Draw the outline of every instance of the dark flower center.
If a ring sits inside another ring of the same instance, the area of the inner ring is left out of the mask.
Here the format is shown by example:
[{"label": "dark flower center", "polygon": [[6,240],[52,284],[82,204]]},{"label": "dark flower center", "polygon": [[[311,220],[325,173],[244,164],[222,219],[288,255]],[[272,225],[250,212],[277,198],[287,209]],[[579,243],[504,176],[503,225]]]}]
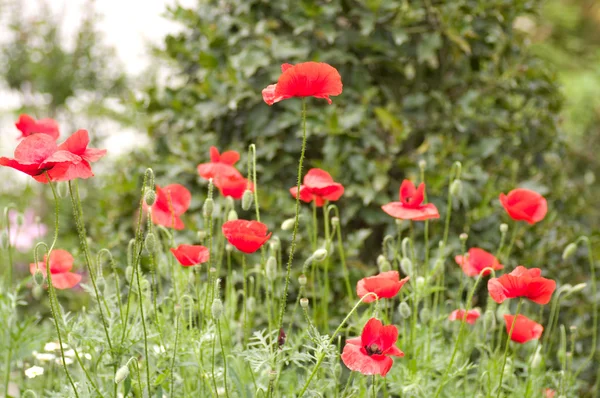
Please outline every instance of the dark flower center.
[{"label": "dark flower center", "polygon": [[364,347],[368,355],[370,356],[374,354],[382,355],[382,350],[379,348],[377,344],[373,343],[373,344]]}]

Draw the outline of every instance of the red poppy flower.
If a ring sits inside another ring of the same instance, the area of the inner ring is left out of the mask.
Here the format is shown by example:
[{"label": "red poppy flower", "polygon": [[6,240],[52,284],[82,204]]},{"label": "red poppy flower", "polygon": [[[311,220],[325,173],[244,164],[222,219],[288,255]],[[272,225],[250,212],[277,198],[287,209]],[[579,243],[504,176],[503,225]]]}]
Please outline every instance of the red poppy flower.
[{"label": "red poppy flower", "polygon": [[41,119],[37,121],[29,115],[23,114],[19,116],[19,118],[15,125],[22,134],[21,138],[25,138],[36,133],[49,135],[51,137],[56,141],[59,137],[59,128],[58,123],[54,120],[49,118]]},{"label": "red poppy flower", "polygon": [[[458,265],[460,265],[463,271],[467,276],[472,277],[478,276],[484,268],[490,268],[494,270],[498,270],[503,269],[504,266],[498,261],[494,255],[480,248],[471,248],[468,252],[467,256],[458,255],[454,258]],[[486,270],[483,274],[483,276],[489,275],[492,271]]]},{"label": "red poppy flower", "polygon": [[[370,293],[375,293],[379,299],[384,298],[393,298],[400,290],[405,283],[409,281],[410,277],[408,276],[400,280],[398,271],[386,271],[388,272],[383,272],[375,276],[364,278],[358,281],[356,289],[358,297],[361,298]],[[377,299],[372,295],[367,296],[362,302],[369,303],[374,301]]]},{"label": "red poppy flower", "polygon": [[328,64],[317,62],[307,62],[294,65],[286,64],[281,65],[282,73],[277,83],[267,86],[262,92],[263,99],[269,106],[283,100],[295,97],[307,97],[324,98],[331,104],[330,96],[336,96],[341,94],[343,87],[340,74],[335,68]]},{"label": "red poppy flower", "polygon": [[[304,177],[303,183],[300,187],[300,200],[309,203],[314,200],[317,207],[322,207],[326,201],[336,201],[344,194],[344,188],[342,184],[335,182],[329,173],[321,169],[313,168]],[[291,195],[296,199],[297,191],[297,187],[292,187],[290,190]]]},{"label": "red poppy flower", "polygon": [[[46,134],[34,134],[23,139],[17,146],[14,153],[14,158],[0,157],[0,165],[10,167],[32,176],[37,180],[41,182],[48,182],[44,172],[47,171],[51,180],[55,180],[61,174],[60,170],[64,170],[64,167],[81,162],[80,157],[66,150],[60,150],[55,141],[52,137]],[[58,173],[53,172],[53,168],[58,168]]]},{"label": "red poppy flower", "polygon": [[550,388],[545,388],[543,391],[543,397],[546,398],[554,398],[555,394],[556,396],[556,391]]},{"label": "red poppy flower", "polygon": [[222,231],[228,242],[241,251],[248,254],[256,252],[271,236],[272,233],[268,233],[268,227],[262,223],[257,221],[239,220],[226,221],[222,226]]},{"label": "red poppy flower", "polygon": [[473,325],[480,316],[480,311],[475,309],[470,311],[466,312],[462,309],[457,309],[452,312],[448,318],[450,321],[463,320],[467,323]]},{"label": "red poppy flower", "polygon": [[364,327],[360,337],[352,338],[347,340],[341,358],[344,363],[350,370],[357,371],[365,375],[372,375],[379,374],[385,377],[393,364],[392,356],[404,357],[404,353],[395,346],[398,336],[398,329],[393,325],[384,326],[377,318],[371,318]]},{"label": "red poppy flower", "polygon": [[410,180],[404,180],[401,185],[399,192],[400,202],[391,202],[381,207],[388,214],[397,219],[408,220],[423,221],[429,219],[440,218],[439,213],[435,205],[430,203],[426,204],[422,204],[424,198],[425,184],[421,183],[417,189]]},{"label": "red poppy flower", "polygon": [[511,191],[505,196],[502,192],[499,197],[501,204],[512,219],[518,221],[525,221],[530,224],[534,224],[544,219],[547,212],[547,201],[543,196],[536,192],[526,189],[519,188]]},{"label": "red poppy flower", "polygon": [[493,300],[500,304],[507,299],[520,297],[524,297],[538,304],[547,304],[550,300],[553,293],[556,287],[556,282],[552,280],[541,277],[541,270],[537,268],[528,269],[522,266],[518,266],[509,274],[505,274],[498,278],[491,278],[488,282],[488,290]]},{"label": "red poppy flower", "polygon": [[190,245],[182,244],[175,248],[171,248],[170,250],[181,265],[185,267],[191,266],[209,261],[209,251],[206,247],[199,245]]},{"label": "red poppy flower", "polygon": [[515,316],[508,314],[504,315],[507,333],[509,333],[514,321],[515,324],[511,336],[511,340],[521,344],[525,343],[531,340],[540,338],[544,329],[542,325],[520,314],[517,317],[516,322],[514,320]]},{"label": "red poppy flower", "polygon": [[223,196],[230,196],[236,199],[241,199],[245,190],[248,189],[253,190],[253,185],[248,183],[247,179],[243,177],[241,173],[234,167],[235,163],[239,160],[240,156],[237,151],[227,151],[221,154],[215,146],[210,148],[210,157],[211,161],[208,163],[199,164],[197,168],[199,175],[206,180],[213,179],[213,183],[219,190]]},{"label": "red poppy flower", "polygon": [[[70,272],[73,267],[74,258],[70,253],[65,250],[59,249],[55,249],[50,253],[49,263],[53,286],[59,289],[68,289],[73,287],[81,281],[82,276],[78,274]],[[47,276],[46,265],[47,255],[44,255],[44,260],[40,262],[30,264],[30,272],[33,276],[38,268],[45,278]]]},{"label": "red poppy flower", "polygon": [[191,193],[183,186],[179,184],[171,184],[162,188],[156,184],[156,200],[152,207],[152,221],[156,224],[172,228],[178,230],[182,230],[185,226],[180,216],[184,214],[190,206],[191,200]]},{"label": "red poppy flower", "polygon": [[248,189],[253,192],[254,191],[254,187],[252,183],[248,183],[247,179],[241,176],[240,177],[230,176],[217,176],[213,181],[214,184],[219,190],[222,196],[230,196],[234,199],[241,199],[246,189]]},{"label": "red poppy flower", "polygon": [[[79,162],[61,163],[48,172],[49,175],[53,181],[68,181],[78,178],[85,179],[94,176],[90,163],[98,161],[108,152],[104,149],[88,148],[89,142],[89,136],[87,130],[80,129],[68,138],[63,143],[58,146],[58,151],[66,151],[81,158]],[[38,181],[42,182],[42,180],[35,177]]]}]

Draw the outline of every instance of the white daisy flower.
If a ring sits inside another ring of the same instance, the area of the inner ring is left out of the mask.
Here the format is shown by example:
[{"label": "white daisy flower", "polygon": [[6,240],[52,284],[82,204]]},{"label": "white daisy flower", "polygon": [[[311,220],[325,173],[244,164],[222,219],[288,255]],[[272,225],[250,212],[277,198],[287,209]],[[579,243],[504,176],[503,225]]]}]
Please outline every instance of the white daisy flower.
[{"label": "white daisy flower", "polygon": [[34,378],[38,376],[43,375],[44,371],[44,368],[37,366],[33,366],[33,367],[26,369],[24,373],[29,378]]}]

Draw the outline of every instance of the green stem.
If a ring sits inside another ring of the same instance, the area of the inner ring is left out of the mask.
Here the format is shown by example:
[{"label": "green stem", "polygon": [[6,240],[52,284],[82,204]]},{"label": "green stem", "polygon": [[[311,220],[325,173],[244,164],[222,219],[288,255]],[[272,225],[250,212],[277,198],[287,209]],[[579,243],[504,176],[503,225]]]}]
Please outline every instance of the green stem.
[{"label": "green stem", "polygon": [[328,252],[327,256],[323,264],[324,268],[325,286],[325,291],[324,296],[321,301],[323,302],[323,315],[325,330],[327,332],[329,332],[328,301],[330,292],[329,275],[329,257],[330,259],[329,251],[330,249],[328,245],[330,240],[330,229],[327,211],[326,203],[323,207],[324,226],[325,240],[326,244],[326,248]]},{"label": "green stem", "polygon": [[180,315],[176,315],[176,332],[173,351],[173,355],[170,368],[170,394],[171,398],[173,398],[174,389],[175,389],[174,371],[175,363],[175,359],[177,355],[177,347],[179,331]]},{"label": "green stem", "polygon": [[[11,204],[4,209],[4,213],[7,233],[7,245],[8,263],[9,267],[8,268],[8,272],[7,291],[12,286],[13,274],[13,257],[11,241],[10,236],[10,225],[9,212],[11,208],[15,209]],[[8,389],[6,389],[6,393],[8,396]],[[17,229],[17,234],[19,232]]]},{"label": "green stem", "polygon": [[505,263],[508,262],[509,258],[518,235],[519,235],[522,228],[522,225],[516,224],[519,222],[515,221],[515,224],[513,228],[513,232],[508,246],[506,256],[505,254],[504,259]]},{"label": "green stem", "polygon": [[247,268],[246,257],[244,254],[242,257],[243,281],[243,292],[244,290],[243,297],[243,341],[245,346],[247,343],[247,328],[248,324],[247,319],[247,299],[248,295],[247,276]]},{"label": "green stem", "polygon": [[498,389],[497,398],[500,398],[502,390],[502,384],[504,373],[504,371],[507,359],[507,355],[511,339],[517,320],[523,302],[523,298],[520,298],[518,304],[517,309],[512,322],[511,327],[509,331],[503,357],[503,362],[502,366],[500,370],[500,380],[498,385]]},{"label": "green stem", "polygon": [[288,292],[294,253],[296,246],[296,239],[298,230],[300,206],[300,188],[302,176],[302,170],[305,154],[307,137],[306,134],[306,101],[303,97],[302,104],[302,117],[303,131],[301,151],[298,167],[297,189],[295,211],[295,219],[286,271],[286,275],[285,286],[281,296],[278,326],[278,330],[282,328],[283,324],[283,319],[286,309]]},{"label": "green stem", "polygon": [[223,373],[224,380],[225,394],[227,398],[229,397],[228,391],[227,380],[227,363],[224,344],[223,345],[222,335],[220,327],[220,321],[216,319],[217,334],[218,332],[219,341],[223,360],[224,374]]}]

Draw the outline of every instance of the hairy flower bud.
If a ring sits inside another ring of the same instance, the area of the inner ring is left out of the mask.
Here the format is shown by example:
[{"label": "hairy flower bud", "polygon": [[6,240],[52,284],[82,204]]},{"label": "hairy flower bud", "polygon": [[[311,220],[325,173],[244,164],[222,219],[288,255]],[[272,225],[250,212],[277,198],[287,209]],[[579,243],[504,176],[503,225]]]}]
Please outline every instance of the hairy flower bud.
[{"label": "hairy flower bud", "polygon": [[500,227],[500,232],[503,234],[505,234],[508,230],[509,227],[508,226],[506,223],[501,223],[499,229]]},{"label": "hairy flower bud", "polygon": [[308,298],[301,298],[300,300],[300,304],[302,308],[307,309],[309,305],[309,301]]},{"label": "hairy flower bud", "polygon": [[289,218],[285,220],[284,220],[282,224],[281,225],[281,229],[285,231],[290,230],[294,227],[295,223],[295,219],[293,218]]},{"label": "hairy flower bud", "polygon": [[243,194],[242,199],[242,209],[245,210],[249,210],[253,203],[254,196],[252,191],[248,189],[246,189]]},{"label": "hairy flower bud", "polygon": [[130,372],[127,364],[118,369],[115,375],[115,376],[114,380],[117,385],[128,377]]},{"label": "hairy flower bud", "polygon": [[221,299],[217,298],[215,298],[212,303],[211,308],[212,315],[215,320],[220,319],[221,316],[223,312],[223,305]]},{"label": "hairy flower bud", "polygon": [[42,297],[44,293],[44,289],[40,286],[39,285],[33,287],[32,294],[35,299],[38,300]]},{"label": "hairy flower bud", "polygon": [[235,200],[230,196],[226,196],[225,201],[226,199],[226,207],[232,209],[235,207]]},{"label": "hairy flower bud", "polygon": [[331,224],[334,228],[335,227],[339,226],[340,222],[339,217],[335,216],[331,218]]},{"label": "hairy flower bud", "polygon": [[562,254],[562,259],[565,260],[566,260],[576,253],[577,249],[577,245],[574,243],[569,243],[565,248]]},{"label": "hairy flower bud", "polygon": [[210,197],[205,200],[205,201],[203,205],[203,214],[204,218],[207,218],[212,217],[214,209],[214,200]]},{"label": "hairy flower bud", "polygon": [[386,259],[384,259],[384,261],[380,263],[379,264],[379,270],[381,273],[390,271],[391,270],[391,266],[390,262]]},{"label": "hairy flower bud", "polygon": [[450,192],[452,196],[455,196],[460,195],[462,188],[462,183],[460,179],[455,179],[452,183],[450,187]]},{"label": "hairy flower bud", "polygon": [[327,250],[325,249],[317,249],[312,255],[314,261],[321,262],[325,260],[327,258],[328,254]]},{"label": "hairy flower bud", "polygon": [[36,270],[33,277],[34,281],[37,286],[41,286],[43,283],[45,278],[41,271],[40,270],[36,268]]},{"label": "hairy flower bud", "polygon": [[409,306],[406,302],[405,302],[404,301],[400,303],[398,307],[398,311],[400,315],[403,319],[407,319],[411,316],[412,312]]},{"label": "hairy flower bud", "polygon": [[581,283],[573,286],[570,290],[569,294],[572,294],[577,293],[583,290],[588,285],[585,283]]},{"label": "hairy flower bud", "polygon": [[236,220],[238,219],[238,215],[236,211],[232,209],[233,210],[230,210],[227,217],[227,221],[231,221]]},{"label": "hairy flower bud", "polygon": [[400,263],[400,267],[402,271],[405,275],[411,275],[412,273],[412,264],[411,260],[406,257],[402,259]]},{"label": "hairy flower bud", "polygon": [[227,245],[226,243],[225,250],[229,253],[233,252],[234,246],[228,243]]},{"label": "hairy flower bud", "polygon": [[126,281],[130,284],[132,283],[133,276],[133,272],[134,270],[132,266],[127,266],[125,272],[125,277]]},{"label": "hairy flower bud", "polygon": [[306,286],[307,282],[307,277],[303,274],[302,274],[298,277],[298,281],[300,285],[301,286]]},{"label": "hairy flower bud", "polygon": [[279,249],[280,245],[280,243],[279,239],[274,236],[273,235],[269,242],[269,246],[271,251],[275,252]]},{"label": "hairy flower bud", "polygon": [[153,206],[156,201],[156,195],[155,191],[151,189],[147,189],[144,195],[144,200],[147,206]]},{"label": "hairy flower bud", "polygon": [[150,253],[154,253],[156,249],[156,239],[155,235],[151,232],[149,232],[146,236],[144,243],[146,250]]},{"label": "hairy flower bud", "polygon": [[419,313],[419,316],[421,323],[426,323],[430,320],[431,316],[431,311],[426,307],[423,307]]},{"label": "hairy flower bud", "polygon": [[275,280],[277,272],[277,261],[275,257],[274,256],[270,256],[267,261],[265,268],[265,270],[266,276],[269,281],[271,281]]},{"label": "hairy flower bud", "polygon": [[198,230],[200,231],[197,231],[197,237],[200,242],[202,242],[205,238],[206,240],[207,235],[208,235],[206,231],[202,230]]}]

